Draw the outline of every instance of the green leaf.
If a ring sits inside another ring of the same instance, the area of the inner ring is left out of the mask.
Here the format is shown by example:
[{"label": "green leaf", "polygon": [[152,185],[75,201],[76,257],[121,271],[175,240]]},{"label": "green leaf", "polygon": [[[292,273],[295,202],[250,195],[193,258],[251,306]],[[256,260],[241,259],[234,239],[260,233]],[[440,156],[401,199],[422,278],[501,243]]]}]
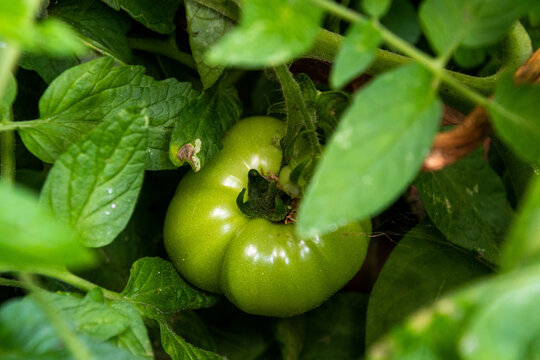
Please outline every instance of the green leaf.
[{"label": "green leaf", "polygon": [[393,329],[389,337],[382,342],[372,347],[368,359],[448,359],[505,360],[538,359],[540,344],[540,310],[538,300],[540,293],[540,267],[534,266],[525,270],[513,272],[484,281],[438,301],[432,306],[417,313],[400,326]]},{"label": "green leaf", "polygon": [[461,44],[470,47],[475,47],[494,44],[509,29],[511,25],[527,12],[530,5],[535,0],[518,0],[514,1],[500,0],[426,0],[421,5],[419,15],[424,32],[431,45],[438,54],[446,54],[453,51]]},{"label": "green leaf", "polygon": [[183,120],[177,121],[171,135],[169,151],[170,160],[174,165],[179,166],[189,163],[194,171],[199,171],[212,156],[222,148],[221,140],[226,131],[240,118],[242,111],[242,104],[239,99],[235,87],[224,87],[221,82],[206,90],[195,100],[181,110],[179,117]]},{"label": "green leaf", "polygon": [[68,266],[72,268],[88,267],[94,263],[94,254],[81,246],[73,231],[66,225],[54,219],[51,213],[38,204],[38,199],[32,194],[19,188],[11,188],[5,185],[0,185],[0,199],[2,199],[2,206],[0,206],[0,271],[17,270],[29,270],[40,268]]},{"label": "green leaf", "polygon": [[169,262],[157,257],[151,258],[146,257],[139,260],[133,264],[129,281],[122,293],[125,299],[135,305],[145,317],[157,321],[160,330],[163,349],[174,359],[222,359],[219,355],[198,348],[188,343],[174,331],[171,319],[174,314],[183,310],[196,309],[213,306],[218,301],[216,297],[194,288],[187,284],[179,275],[173,265]]},{"label": "green leaf", "polygon": [[[108,304],[95,302],[88,297],[83,299],[69,295],[63,295],[48,293],[42,293],[49,305],[68,323],[71,330],[88,349],[93,359],[110,359],[135,360],[152,359],[153,351],[142,320],[134,308],[127,303],[115,302]],[[5,304],[0,310],[0,335],[2,339],[0,346],[0,354],[8,355],[8,359],[73,359],[72,355],[67,351],[59,333],[43,310],[30,295],[22,299],[17,299]]]},{"label": "green leaf", "polygon": [[362,0],[362,7],[366,13],[376,18],[382,17],[389,9],[392,4],[392,0]]},{"label": "green leaf", "polygon": [[[189,39],[193,57],[204,88],[210,88],[219,78],[223,72],[224,67],[219,65],[213,66],[206,63],[204,56],[207,51],[226,33],[233,27],[234,22],[214,9],[201,4],[197,1],[193,0],[187,0],[185,3],[188,26]],[[224,0],[223,5],[231,7],[236,5],[230,0]]]},{"label": "green leaf", "polygon": [[144,172],[144,162],[147,143],[147,118],[139,111],[121,110],[107,117],[103,122],[72,146],[58,158],[50,172],[42,190],[41,201],[52,210],[56,217],[70,223],[77,230],[86,246],[99,247],[109,244],[123,230],[132,214],[142,183]]},{"label": "green leaf", "polygon": [[317,126],[323,133],[325,139],[330,139],[331,134],[333,133],[342,114],[350,104],[350,96],[346,92],[338,91],[328,91],[324,92],[320,92],[315,100]]},{"label": "green leaf", "polygon": [[463,248],[473,252],[478,256],[494,264],[498,263],[500,259],[502,242],[513,215],[513,211],[506,198],[506,192],[501,180],[483,159],[481,151],[477,151],[440,171],[420,174],[415,184],[418,188],[427,212],[433,222],[449,241]]},{"label": "green leaf", "polygon": [[[295,75],[295,79],[300,88],[301,93],[307,106],[309,111],[314,114],[318,130],[324,134],[324,139],[329,139],[335,128],[343,112],[350,105],[350,98],[349,94],[343,91],[332,90],[328,91],[319,91],[315,86],[310,78],[304,73]],[[289,112],[285,101],[282,101],[274,103],[267,108],[267,115],[274,116],[285,119]],[[304,159],[306,155],[303,151],[300,155]]]},{"label": "green leaf", "polygon": [[488,110],[490,114],[497,134],[506,144],[511,149],[525,161],[534,162],[540,162],[540,143],[538,140],[540,137],[540,121],[538,121],[538,99],[540,99],[540,86],[536,84],[532,85],[529,84],[518,86],[513,85],[511,76],[507,76],[496,84],[497,85],[494,103],[488,106]]},{"label": "green leaf", "polygon": [[493,136],[491,138],[491,143],[492,149],[494,149],[504,164],[504,177],[503,177],[508,195],[512,206],[515,208],[525,193],[529,182],[534,178],[540,177],[540,169],[535,165],[525,162],[514,153],[497,138]]},{"label": "green leaf", "polygon": [[75,54],[66,55],[62,58],[56,59],[43,55],[29,53],[25,53],[19,62],[19,66],[27,70],[32,70],[37,72],[46,83],[50,83],[63,72],[72,67],[79,65],[81,62]]},{"label": "green leaf", "polygon": [[305,339],[302,352],[300,356],[300,360],[317,359],[359,359],[363,357],[364,353],[365,326],[366,320],[367,296],[362,294],[342,292],[335,295],[318,308],[305,314],[306,320],[306,330]]},{"label": "green leaf", "polygon": [[152,77],[144,75],[144,68],[139,66],[115,66],[112,59],[103,57],[80,65],[70,69],[53,81],[40,100],[41,119],[20,130],[19,133],[26,147],[41,160],[51,163],[72,144],[98,124],[109,114],[128,106],[146,106],[147,114],[150,120],[149,126],[148,147],[146,153],[146,168],[150,170],[168,169],[174,167],[169,159],[169,146],[170,134],[180,112],[197,94],[188,83],[181,83],[173,79],[156,82]]},{"label": "green leaf", "polygon": [[69,54],[73,52],[80,53],[84,51],[84,46],[77,38],[73,30],[63,23],[54,19],[48,19],[35,23],[34,17],[39,7],[40,2],[33,0],[4,1],[0,2],[0,37],[4,42],[16,44],[24,50],[41,53],[42,52],[54,56]]},{"label": "green leaf", "polygon": [[211,333],[207,323],[199,316],[197,311],[186,310],[175,314],[174,321],[171,325],[173,331],[191,344],[200,348],[215,352],[217,352],[217,344],[212,333]]},{"label": "green leaf", "polygon": [[253,68],[283,64],[301,55],[310,49],[320,31],[319,24],[322,18],[323,12],[319,7],[312,4],[307,0],[276,0],[272,1],[260,0],[251,0],[244,3],[242,17],[239,26],[231,31],[209,51],[207,58],[208,63],[216,65],[227,65]]},{"label": "green leaf", "polygon": [[437,97],[431,74],[419,66],[411,64],[386,73],[378,77],[362,90],[356,94],[352,104],[345,113],[325,151],[301,205],[298,218],[298,231],[303,236],[310,236],[331,231],[342,225],[371,216],[382,210],[398,197],[416,175],[435,135],[441,112],[441,104]]},{"label": "green leaf", "polygon": [[159,33],[168,34],[172,33],[175,30],[174,19],[181,0],[156,0],[152,1],[142,0],[101,0],[115,10],[124,10],[134,19],[150,29]]},{"label": "green leaf", "polygon": [[464,68],[473,68],[481,65],[485,61],[486,57],[486,50],[482,48],[470,48],[462,46],[458,48],[454,54],[454,59],[456,63],[460,66]]},{"label": "green leaf", "polygon": [[[305,102],[311,112],[315,111],[313,107],[320,92],[318,90],[313,82],[309,77],[309,76],[303,73],[301,73],[294,76],[294,79],[298,85],[301,95]],[[287,104],[285,100],[271,104],[267,109],[267,114],[280,117],[284,120],[288,115],[288,109]],[[296,108],[295,111],[299,111]]]},{"label": "green leaf", "polygon": [[367,346],[372,344],[389,330],[421,307],[439,299],[447,292],[477,277],[488,274],[489,269],[471,257],[449,246],[446,239],[432,224],[426,222],[412,229],[398,244],[386,262],[371,293],[367,314],[366,341]]},{"label": "green leaf", "polygon": [[411,4],[410,0],[393,0],[391,8],[385,16],[381,19],[381,23],[390,30],[397,35],[408,42],[416,44],[420,38],[421,34],[421,31],[415,7]]},{"label": "green leaf", "polygon": [[133,265],[128,283],[122,293],[124,297],[138,306],[143,308],[144,312],[149,311],[164,314],[172,314],[179,311],[191,309],[196,309],[213,306],[218,301],[216,297],[192,287],[183,280],[170,262],[164,260],[158,257],[147,257],[136,261]]},{"label": "green leaf", "polygon": [[346,36],[336,56],[335,62],[331,70],[330,79],[330,84],[335,88],[340,88],[344,86],[368,68],[375,58],[376,51],[382,40],[379,31],[374,27],[373,23],[365,21],[360,21],[353,24],[346,34]]},{"label": "green leaf", "polygon": [[83,40],[101,52],[114,58],[124,63],[130,63],[132,56],[131,50],[128,43],[126,35],[131,26],[130,22],[125,17],[111,9],[97,0],[64,0],[49,11],[49,13],[62,19],[71,25],[81,36]]},{"label": "green leaf", "polygon": [[97,288],[87,294],[84,299],[67,295],[63,295],[49,294],[48,299],[50,303],[54,303],[67,318],[72,320],[77,328],[82,328],[84,334],[102,342],[110,342],[116,344],[120,347],[128,350],[131,354],[145,358],[153,358],[153,351],[148,337],[146,328],[141,317],[135,307],[126,301],[104,301],[101,289]]},{"label": "green leaf", "polygon": [[489,296],[489,300],[484,298],[476,313],[471,317],[470,324],[462,334],[459,345],[459,349],[463,359],[477,360],[498,359],[512,360],[525,359],[539,359],[540,350],[540,308],[538,302],[540,294],[538,267],[534,273],[524,273],[520,276],[503,278],[490,289],[492,294],[481,294]]},{"label": "green leaf", "polygon": [[531,182],[525,195],[524,200],[520,207],[519,212],[510,230],[503,254],[502,259],[502,267],[507,270],[527,265],[540,263],[540,177],[536,176]]},{"label": "green leaf", "polygon": [[187,359],[192,360],[204,360],[223,359],[223,357],[212,352],[200,349],[188,343],[175,333],[169,325],[163,322],[159,322],[163,349],[171,356],[172,360],[182,360]]}]

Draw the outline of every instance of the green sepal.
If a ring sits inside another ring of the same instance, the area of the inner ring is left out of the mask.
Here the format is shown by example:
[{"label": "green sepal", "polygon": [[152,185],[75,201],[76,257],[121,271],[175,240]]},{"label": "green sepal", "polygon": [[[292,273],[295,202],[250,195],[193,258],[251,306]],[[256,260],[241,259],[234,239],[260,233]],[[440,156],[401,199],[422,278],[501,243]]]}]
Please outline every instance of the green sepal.
[{"label": "green sepal", "polygon": [[269,180],[259,174],[258,170],[252,169],[248,173],[248,185],[247,189],[248,195],[248,200],[244,201],[246,191],[246,187],[240,192],[236,200],[238,208],[247,216],[251,218],[264,218],[273,222],[279,222],[285,219],[290,210],[289,204],[292,200],[290,196],[277,187],[277,182],[274,180]]}]

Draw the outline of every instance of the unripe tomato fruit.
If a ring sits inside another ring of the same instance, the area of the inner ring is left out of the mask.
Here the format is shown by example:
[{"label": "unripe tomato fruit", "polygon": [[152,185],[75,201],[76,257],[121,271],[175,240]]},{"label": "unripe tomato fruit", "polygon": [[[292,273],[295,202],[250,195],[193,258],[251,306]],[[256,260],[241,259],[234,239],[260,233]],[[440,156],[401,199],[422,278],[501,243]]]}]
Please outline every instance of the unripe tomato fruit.
[{"label": "unripe tomato fruit", "polygon": [[295,233],[293,224],[274,223],[262,218],[249,218],[238,209],[236,199],[243,188],[247,187],[247,174],[250,169],[256,169],[262,174],[279,171],[281,156],[279,140],[285,131],[285,124],[272,117],[253,117],[238,121],[223,139],[223,148],[197,173],[190,173],[183,177],[171,202],[166,217],[164,231],[165,246],[171,260],[181,275],[197,287],[211,292],[222,293],[232,302],[245,312],[261,315],[282,317],[296,315],[316,307],[347,283],[361,267],[365,257],[371,226],[370,220],[348,225],[330,234],[309,239],[300,239]]}]

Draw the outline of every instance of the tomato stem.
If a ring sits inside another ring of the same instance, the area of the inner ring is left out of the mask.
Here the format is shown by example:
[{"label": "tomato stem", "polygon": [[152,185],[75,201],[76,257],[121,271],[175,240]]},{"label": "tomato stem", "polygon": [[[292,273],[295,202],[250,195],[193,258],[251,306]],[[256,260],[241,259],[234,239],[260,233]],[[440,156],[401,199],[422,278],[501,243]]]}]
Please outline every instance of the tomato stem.
[{"label": "tomato stem", "polygon": [[[378,30],[386,43],[404,55],[397,54],[383,49],[378,49],[374,63],[365,73],[373,75],[410,62],[415,61],[429,70],[441,80],[440,92],[452,105],[469,106],[488,102],[483,95],[489,95],[493,93],[498,79],[506,73],[515,71],[532,53],[531,42],[527,32],[518,21],[511,29],[501,44],[501,52],[502,64],[498,71],[491,75],[483,77],[477,77],[448,70],[444,68],[444,59],[436,59],[421,51],[396,35],[379,23],[376,23]],[[312,49],[305,57],[328,62],[333,62],[343,40],[344,36],[322,29]],[[335,2],[326,0],[310,0],[330,14],[337,16],[350,23],[354,23],[363,19],[367,20],[365,16],[353,10]]]},{"label": "tomato stem", "polygon": [[[3,133],[0,137],[1,146],[0,151],[1,180],[5,183],[10,184],[14,183],[15,179],[15,135],[12,129]],[[5,44],[5,46],[0,57],[0,102],[3,100],[6,93],[12,72],[16,65],[21,53],[21,49],[16,44]],[[8,126],[12,123],[11,104],[10,104],[8,109],[1,109],[5,111],[0,111],[0,125]]]},{"label": "tomato stem", "polygon": [[[284,138],[284,149],[291,145],[301,130],[305,129],[311,145],[317,155],[323,151],[317,136],[314,116],[309,111],[302,95],[301,89],[286,65],[281,65],[274,68],[281,84],[284,97],[287,108],[287,132]],[[282,160],[282,166],[284,165]]]},{"label": "tomato stem", "polygon": [[88,292],[96,288],[101,288],[105,297],[112,300],[122,300],[123,296],[120,294],[103,288],[95,284],[76,275],[65,269],[59,268],[60,269],[46,268],[41,269],[37,269],[33,271],[36,274],[54,278],[86,292]]}]

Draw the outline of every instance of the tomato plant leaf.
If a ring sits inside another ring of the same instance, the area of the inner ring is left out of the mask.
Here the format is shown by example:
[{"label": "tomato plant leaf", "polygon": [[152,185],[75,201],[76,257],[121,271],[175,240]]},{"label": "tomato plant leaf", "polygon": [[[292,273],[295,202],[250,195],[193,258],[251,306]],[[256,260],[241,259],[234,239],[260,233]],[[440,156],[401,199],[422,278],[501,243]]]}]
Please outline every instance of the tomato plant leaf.
[{"label": "tomato plant leaf", "polygon": [[413,44],[417,43],[421,35],[421,30],[415,8],[411,3],[410,0],[393,0],[391,7],[386,15],[381,20],[382,24],[394,33],[403,39]]},{"label": "tomato plant leaf", "polygon": [[366,344],[371,345],[394,326],[398,324],[408,316],[423,306],[435,301],[441,297],[447,292],[475,278],[489,273],[489,269],[473,258],[458,250],[450,247],[443,235],[429,222],[424,222],[413,229],[400,241],[386,262],[375,284],[371,294],[367,313]]},{"label": "tomato plant leaf", "polygon": [[537,265],[530,268],[489,279],[439,300],[430,307],[414,314],[398,327],[393,329],[388,338],[372,347],[368,359],[416,359],[421,358],[436,359],[458,358],[465,359],[494,359],[517,360],[527,358],[534,358],[540,348],[539,338],[540,334],[540,314],[537,310],[538,306],[537,300],[540,295],[540,270]]},{"label": "tomato plant leaf", "polygon": [[273,1],[259,0],[252,0],[244,3],[240,25],[223,37],[210,51],[207,55],[207,61],[212,64],[219,65],[230,65],[254,68],[282,64],[300,55],[309,50],[320,31],[319,24],[322,18],[323,13],[321,9],[305,0],[277,0]]},{"label": "tomato plant leaf", "polygon": [[[298,85],[303,99],[310,110],[314,111],[313,107],[315,103],[320,92],[318,90],[309,76],[303,73],[301,73],[294,76],[294,79]],[[289,112],[286,101],[284,100],[271,104],[267,109],[267,114],[285,119]]]},{"label": "tomato plant leaf", "polygon": [[144,160],[147,143],[147,118],[139,111],[120,110],[108,117],[99,125],[73,145],[57,159],[46,180],[41,195],[41,201],[52,210],[55,216],[71,224],[80,234],[85,245],[95,247],[107,245],[124,229],[133,211],[141,187],[144,174]]},{"label": "tomato plant leaf", "polygon": [[163,322],[159,322],[159,324],[163,349],[171,356],[172,360],[182,360],[186,359],[193,360],[204,360],[223,359],[223,357],[215,353],[198,348],[188,343],[174,332],[170,326]]},{"label": "tomato plant leaf", "polygon": [[216,12],[236,23],[240,17],[240,4],[238,0],[188,0],[190,1],[194,1],[201,5],[212,9]]},{"label": "tomato plant leaf", "polygon": [[427,0],[422,3],[419,13],[421,23],[425,34],[431,45],[438,54],[445,54],[456,49],[461,44],[471,47],[475,47],[494,44],[509,29],[511,25],[527,12],[530,5],[533,1],[527,0],[518,0],[510,2],[503,0]]},{"label": "tomato plant leaf", "polygon": [[306,331],[304,344],[299,359],[303,360],[314,359],[354,359],[363,357],[364,351],[366,312],[368,297],[363,294],[348,292],[340,292],[335,295],[316,309],[305,314],[306,320]]},{"label": "tomato plant leaf", "polygon": [[[71,330],[87,349],[93,358],[100,359],[140,360],[153,358],[153,353],[147,333],[141,318],[133,307],[128,304],[119,305],[93,302],[87,297],[83,299],[67,294],[42,293],[41,294],[68,324]],[[74,359],[66,348],[61,335],[48,319],[47,315],[30,295],[22,299],[13,300],[0,308],[0,334],[3,340],[0,344],[0,353],[14,355],[13,359]]]},{"label": "tomato plant leaf", "polygon": [[325,151],[300,207],[298,218],[298,232],[304,236],[310,236],[331,231],[342,225],[376,214],[394,200],[406,187],[418,172],[424,156],[428,151],[437,128],[441,110],[441,106],[436,94],[432,76],[418,65],[407,65],[380,76],[355,95],[352,105],[345,112]]},{"label": "tomato plant leaf", "polygon": [[324,92],[320,92],[317,96],[315,103],[317,123],[318,128],[323,132],[325,138],[329,139],[336,127],[339,119],[344,111],[350,104],[350,96],[346,92],[338,91],[328,91]]},{"label": "tomato plant leaf", "polygon": [[134,19],[150,29],[159,33],[168,34],[172,33],[174,31],[175,27],[173,20],[181,0],[155,0],[151,2],[144,0],[101,0],[105,3],[117,11],[121,9],[125,11]]},{"label": "tomato plant leaf", "polygon": [[73,231],[66,225],[54,219],[51,213],[38,204],[38,199],[32,194],[17,188],[12,189],[5,185],[0,185],[0,197],[2,201],[0,208],[0,271],[17,270],[26,270],[40,268],[68,266],[72,268],[88,267],[94,263],[93,253],[81,246]]},{"label": "tomato plant leaf", "polygon": [[501,252],[501,246],[507,229],[513,216],[513,211],[506,198],[506,192],[501,180],[483,159],[481,152],[477,151],[440,171],[420,174],[415,183],[418,188],[428,214],[433,222],[449,241],[476,254],[477,256],[495,264],[499,263]]},{"label": "tomato plant leaf", "polygon": [[42,52],[54,56],[69,54],[73,52],[80,53],[84,51],[84,46],[77,38],[74,31],[64,23],[52,18],[46,19],[37,23],[34,22],[35,13],[39,10],[39,1],[2,1],[0,4],[0,38],[8,43],[13,42],[25,50],[33,52]]},{"label": "tomato plant leaf", "polygon": [[64,55],[63,57],[57,59],[38,54],[25,53],[19,62],[19,66],[27,70],[32,70],[37,72],[45,82],[49,84],[62,73],[72,67],[79,65],[81,61],[79,59],[75,54]]},{"label": "tomato plant leaf", "polygon": [[146,106],[147,114],[150,120],[149,126],[148,147],[146,153],[146,169],[153,170],[172,168],[168,153],[170,134],[180,112],[197,94],[188,83],[181,83],[173,79],[169,79],[159,82],[144,74],[144,68],[140,66],[114,66],[114,61],[109,58],[100,58],[72,68],[65,72],[51,83],[40,100],[40,120],[27,127],[22,128],[19,133],[26,147],[41,160],[51,163],[72,144],[98,124],[109,114],[125,107],[134,106]]},{"label": "tomato plant leaf", "polygon": [[133,264],[129,280],[122,294],[126,298],[137,305],[145,308],[151,308],[162,314],[171,314],[182,310],[203,308],[212,306],[218,301],[216,297],[192,287],[183,280],[177,272],[173,265],[169,262],[157,257],[147,257],[138,260]]},{"label": "tomato plant leaf", "polygon": [[496,137],[492,135],[491,140],[491,144],[492,148],[504,165],[504,170],[502,177],[505,185],[509,200],[513,208],[516,208],[526,191],[529,182],[534,178],[540,177],[540,168],[533,164],[525,162]]},{"label": "tomato plant leaf", "polygon": [[362,0],[362,7],[366,13],[376,18],[379,18],[386,14],[392,4],[392,0]]},{"label": "tomato plant leaf", "polygon": [[[301,94],[309,111],[314,114],[314,119],[319,130],[324,134],[324,138],[329,139],[336,127],[339,119],[344,111],[350,105],[350,95],[346,92],[337,90],[323,91],[319,91],[315,86],[313,82],[306,74],[300,73],[294,77],[300,88]],[[293,114],[297,111],[294,105],[290,112],[285,101],[280,101],[274,103],[267,108],[267,113],[271,116],[285,119],[286,116]]]},{"label": "tomato plant leaf", "polygon": [[540,137],[540,121],[538,121],[538,99],[540,99],[540,85],[529,85],[513,86],[511,76],[507,76],[498,82],[494,102],[488,108],[497,134],[511,149],[525,161],[540,163],[540,143],[538,140]]},{"label": "tomato plant leaf", "polygon": [[187,310],[175,314],[175,321],[171,325],[173,331],[194,346],[213,352],[217,352],[217,344],[212,333],[210,331],[209,327],[205,321],[198,315],[196,311]]},{"label": "tomato plant leaf", "polygon": [[188,162],[194,171],[199,171],[212,156],[222,148],[221,140],[226,131],[240,118],[242,111],[242,104],[239,99],[235,88],[231,86],[225,86],[220,82],[202,93],[199,98],[193,101],[180,112],[181,121],[177,121],[171,135],[169,151],[170,161],[178,167]]},{"label": "tomato plant leaf", "polygon": [[379,32],[373,25],[373,23],[366,21],[360,21],[353,24],[346,34],[346,36],[336,56],[334,65],[332,67],[330,75],[330,84],[335,88],[341,88],[363,72],[372,62],[375,59],[376,51],[382,40]]},{"label": "tomato plant leaf", "polygon": [[504,269],[509,270],[518,267],[540,262],[540,177],[536,176],[530,183],[523,203],[522,203],[517,216],[511,227],[502,257],[502,265]]},{"label": "tomato plant leaf", "polygon": [[105,301],[101,289],[97,288],[89,292],[82,300],[78,297],[66,295],[48,294],[50,302],[54,302],[56,307],[69,319],[74,322],[76,328],[84,328],[84,334],[89,336],[94,339],[104,342],[108,341],[128,350],[131,354],[145,358],[153,358],[153,352],[143,320],[134,306],[125,301]]},{"label": "tomato plant leaf", "polygon": [[461,67],[466,69],[470,69],[482,65],[486,59],[487,55],[486,49],[482,48],[472,48],[461,46],[456,49],[453,57],[454,61]]},{"label": "tomato plant leaf", "polygon": [[193,57],[195,61],[201,80],[205,89],[211,87],[220,77],[225,67],[218,65],[214,66],[207,64],[204,57],[207,50],[212,46],[226,33],[231,29],[234,23],[233,21],[211,8],[203,5],[194,0],[187,0],[185,3],[188,25],[189,39]]},{"label": "tomato plant leaf", "polygon": [[131,63],[132,55],[127,39],[126,34],[131,26],[127,18],[98,1],[92,0],[64,0],[49,11],[51,15],[56,16],[70,24],[77,30],[83,40],[91,46],[123,63]]}]

